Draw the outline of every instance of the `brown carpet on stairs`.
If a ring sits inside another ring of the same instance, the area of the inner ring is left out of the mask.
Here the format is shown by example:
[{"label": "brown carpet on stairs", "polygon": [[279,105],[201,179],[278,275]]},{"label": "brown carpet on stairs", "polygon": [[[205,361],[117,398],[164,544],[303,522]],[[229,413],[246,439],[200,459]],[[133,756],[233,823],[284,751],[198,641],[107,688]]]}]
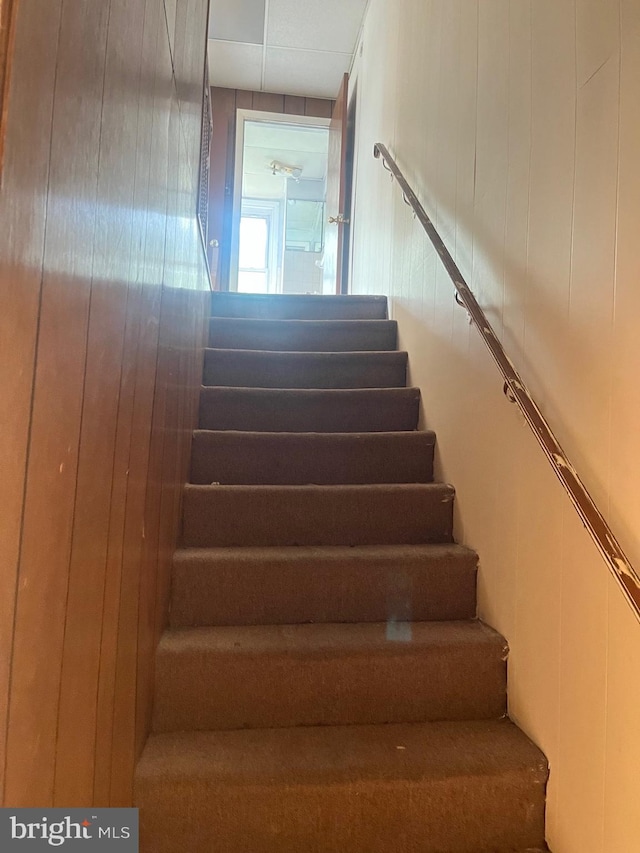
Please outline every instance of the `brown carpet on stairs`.
[{"label": "brown carpet on stairs", "polygon": [[336,432],[388,432],[417,430],[421,392],[414,388],[357,389],[276,389],[217,387],[203,387],[201,391],[199,425],[201,429],[276,432],[313,432],[317,433]]},{"label": "brown carpet on stairs", "polygon": [[141,809],[141,834],[151,840],[153,853],[296,853],[492,853],[506,853],[541,846],[543,835],[544,793],[547,770],[543,755],[507,720],[373,726],[317,727],[156,735],[150,741],[138,769],[136,795]]},{"label": "brown carpet on stairs", "polygon": [[218,431],[199,430],[194,433],[192,449],[191,482],[195,484],[229,484],[318,485],[406,483],[425,483],[433,480],[433,456],[435,437],[433,432],[304,434]]},{"label": "brown carpet on stairs", "polygon": [[397,339],[397,322],[387,320],[346,320],[324,321],[298,320],[269,320],[241,318],[224,318],[214,317],[210,319],[209,334],[209,346],[224,349],[307,352],[382,351],[396,349]]},{"label": "brown carpet on stairs", "polygon": [[324,486],[214,486],[188,485],[185,490],[183,508],[183,542],[189,547],[254,546],[422,544],[432,542],[451,542],[454,489],[444,484],[354,485]]},{"label": "brown carpet on stairs", "polygon": [[406,383],[407,354],[403,352],[303,352],[299,353],[270,351],[207,349],[205,353],[203,384],[211,386],[281,388],[381,388],[404,387]]},{"label": "brown carpet on stairs", "polygon": [[396,352],[396,330],[383,297],[272,296],[216,293],[212,296],[211,348],[206,350],[199,425],[193,440],[191,475],[183,500],[183,545],[174,556],[170,622],[157,651],[153,730],[136,771],[135,804],[140,807],[141,853],[525,853],[544,849],[544,796],[548,769],[543,754],[505,717],[507,645],[503,637],[475,619],[477,554],[452,542],[454,489],[433,481],[434,433],[417,432],[421,392],[406,385],[407,353]]},{"label": "brown carpet on stairs", "polygon": [[477,719],[498,719],[506,711],[506,644],[500,636],[479,622],[387,623],[199,628],[167,632],[159,647],[156,671],[155,731],[207,730]]},{"label": "brown carpet on stairs", "polygon": [[310,295],[277,295],[245,294],[218,292],[212,295],[212,317],[221,317],[259,319],[324,320],[387,320],[387,301],[385,297],[356,295],[347,297],[326,295],[322,296]]},{"label": "brown carpet on stairs", "polygon": [[350,546],[250,548],[190,548],[177,551],[174,558],[171,617],[171,627],[231,625],[261,625],[307,623],[437,621],[474,619],[476,612],[476,578],[477,554],[457,545],[386,546]]}]

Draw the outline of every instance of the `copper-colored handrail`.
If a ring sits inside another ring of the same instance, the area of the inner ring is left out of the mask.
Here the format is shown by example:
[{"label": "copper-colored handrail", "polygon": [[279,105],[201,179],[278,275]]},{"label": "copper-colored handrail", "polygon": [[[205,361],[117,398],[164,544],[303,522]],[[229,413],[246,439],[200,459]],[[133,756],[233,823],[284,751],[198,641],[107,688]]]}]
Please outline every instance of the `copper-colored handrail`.
[{"label": "copper-colored handrail", "polygon": [[517,404],[587,529],[635,614],[640,620],[640,576],[632,565],[555,436],[517,371],[508,357],[485,315],[425,210],[387,149],[382,143],[375,143],[374,154],[397,181],[403,192],[404,201],[411,207],[432,242],[454,285],[456,292],[456,301],[465,308],[483,339],[504,379],[504,392],[510,401]]}]

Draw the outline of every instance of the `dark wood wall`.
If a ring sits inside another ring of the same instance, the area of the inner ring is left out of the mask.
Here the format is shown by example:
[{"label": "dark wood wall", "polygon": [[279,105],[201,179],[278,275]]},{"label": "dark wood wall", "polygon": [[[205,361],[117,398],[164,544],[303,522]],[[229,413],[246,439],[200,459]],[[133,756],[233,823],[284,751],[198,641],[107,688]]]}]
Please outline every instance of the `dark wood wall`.
[{"label": "dark wood wall", "polygon": [[213,123],[213,134],[212,138],[209,201],[209,222],[208,235],[209,241],[217,241],[219,248],[213,248],[210,243],[208,251],[214,289],[227,289],[231,256],[231,240],[235,154],[236,110],[249,109],[298,116],[308,116],[330,118],[334,102],[327,100],[213,87],[211,91],[211,100]]},{"label": "dark wood wall", "polygon": [[13,49],[15,29],[15,20],[17,8],[17,0],[0,0],[0,170],[2,165],[6,112],[5,105],[8,92],[10,66]]},{"label": "dark wood wall", "polygon": [[0,203],[0,801],[7,806],[101,806],[130,804],[133,766],[148,732],[154,651],[166,617],[170,559],[178,531],[181,495],[197,401],[209,281],[196,218],[200,125],[207,0],[46,0],[19,0]]}]

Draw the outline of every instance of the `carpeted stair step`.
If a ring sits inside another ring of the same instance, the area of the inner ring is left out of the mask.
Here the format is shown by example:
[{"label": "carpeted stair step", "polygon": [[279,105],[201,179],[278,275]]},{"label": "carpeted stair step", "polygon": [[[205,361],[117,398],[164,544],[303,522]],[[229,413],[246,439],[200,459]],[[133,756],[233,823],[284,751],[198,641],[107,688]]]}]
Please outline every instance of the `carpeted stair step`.
[{"label": "carpeted stair step", "polygon": [[142,850],[170,853],[302,853],[503,853],[544,847],[544,804],[547,764],[541,752],[508,720],[362,726],[341,726],[153,735],[148,741],[135,775],[135,805],[140,808]]},{"label": "carpeted stair step", "polygon": [[229,292],[213,292],[210,315],[220,317],[276,319],[325,320],[387,320],[387,299],[383,296],[372,296],[352,295],[348,296],[292,294],[249,294]]},{"label": "carpeted stair step", "polygon": [[332,352],[355,351],[376,351],[395,350],[397,345],[397,322],[387,320],[328,320],[322,321],[300,320],[270,320],[247,318],[227,318],[211,317],[209,331],[209,346],[222,349]]},{"label": "carpeted stair step", "polygon": [[389,485],[301,486],[218,486],[186,485],[184,494],[183,515],[183,544],[189,547],[300,545],[350,545],[419,544],[451,541],[454,489],[445,484],[394,484]]},{"label": "carpeted stair step", "polygon": [[362,433],[333,434],[319,433],[272,433],[225,431],[195,431],[192,444],[191,482],[198,484],[352,484],[375,483],[423,483],[433,481],[434,432]]},{"label": "carpeted stair step", "polygon": [[206,349],[204,361],[203,384],[211,386],[262,388],[379,388],[404,387],[406,383],[407,352],[321,352],[287,352],[248,350]]},{"label": "carpeted stair step", "polygon": [[413,545],[244,548],[189,548],[178,550],[174,555],[170,619],[172,627],[231,625],[257,625],[338,622],[384,622],[465,620],[475,618],[477,557],[474,551],[453,544],[441,545]]},{"label": "carpeted stair step", "polygon": [[506,713],[506,643],[499,634],[477,621],[410,623],[382,623],[196,628],[164,632],[156,658],[153,731],[210,730],[299,726],[415,722],[442,720],[498,719]]},{"label": "carpeted stair step", "polygon": [[420,399],[420,390],[415,388],[355,389],[278,389],[218,387],[202,387],[200,398],[199,425],[201,429],[282,432],[387,432],[416,430],[418,423]]}]

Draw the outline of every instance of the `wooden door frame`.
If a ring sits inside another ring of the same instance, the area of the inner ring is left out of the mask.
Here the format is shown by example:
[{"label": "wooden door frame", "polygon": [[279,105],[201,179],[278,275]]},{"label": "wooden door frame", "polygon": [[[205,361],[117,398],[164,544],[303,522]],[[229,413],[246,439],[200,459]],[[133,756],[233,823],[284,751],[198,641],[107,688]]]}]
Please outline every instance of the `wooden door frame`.
[{"label": "wooden door frame", "polygon": [[347,119],[346,142],[345,171],[345,189],[344,212],[348,224],[343,235],[341,293],[345,296],[349,291],[349,283],[351,272],[351,266],[353,245],[355,170],[356,142],[357,124],[358,83],[357,79],[350,78],[350,83],[347,100]]},{"label": "wooden door frame", "polygon": [[242,191],[242,182],[244,139],[244,125],[247,120],[282,124],[291,126],[324,127],[328,128],[330,121],[327,117],[306,116],[271,112],[251,109],[237,108],[235,115],[234,167],[233,172],[231,228],[229,257],[230,261],[228,277],[229,291],[237,290],[238,279],[239,237]]},{"label": "wooden door frame", "polygon": [[[344,263],[345,241],[345,225],[342,218],[347,219],[345,207],[347,192],[346,182],[348,143],[347,130],[348,124],[349,92],[350,74],[345,72],[333,108],[330,126],[329,155],[327,181],[327,225],[337,228],[330,240],[331,251],[325,255],[325,264],[328,256],[329,266],[325,268],[325,277],[323,283],[323,292],[344,293],[348,287],[348,280],[343,281],[345,267]],[[339,141],[339,160],[336,173],[335,167]]]}]

